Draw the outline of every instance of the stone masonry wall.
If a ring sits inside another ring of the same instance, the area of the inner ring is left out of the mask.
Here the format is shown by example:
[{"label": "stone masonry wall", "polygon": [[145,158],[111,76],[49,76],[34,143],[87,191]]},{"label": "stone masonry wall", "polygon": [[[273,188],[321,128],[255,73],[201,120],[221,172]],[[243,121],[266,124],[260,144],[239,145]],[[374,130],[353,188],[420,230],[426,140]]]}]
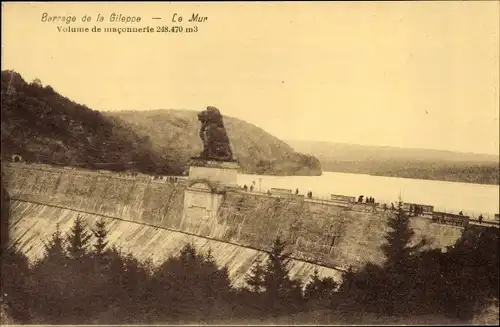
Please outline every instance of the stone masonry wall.
[{"label": "stone masonry wall", "polygon": [[[13,199],[83,211],[89,213],[139,222],[257,249],[268,250],[275,235],[281,234],[288,242],[295,258],[328,266],[344,268],[350,265],[359,266],[365,262],[382,263],[384,259],[380,248],[387,226],[388,213],[381,212],[370,206],[357,204],[349,208],[299,197],[281,198],[234,190],[215,195],[218,211],[212,215],[207,215],[200,209],[199,220],[196,214],[196,208],[192,208],[189,215],[184,215],[184,197],[185,183],[158,182],[145,175],[133,177],[115,173],[101,173],[77,169],[56,168],[42,165],[9,164],[4,167],[9,194]],[[454,226],[436,224],[425,218],[412,218],[412,226],[415,231],[415,243],[423,236],[431,240],[430,247],[441,247],[452,244],[460,237],[462,229]]]}]

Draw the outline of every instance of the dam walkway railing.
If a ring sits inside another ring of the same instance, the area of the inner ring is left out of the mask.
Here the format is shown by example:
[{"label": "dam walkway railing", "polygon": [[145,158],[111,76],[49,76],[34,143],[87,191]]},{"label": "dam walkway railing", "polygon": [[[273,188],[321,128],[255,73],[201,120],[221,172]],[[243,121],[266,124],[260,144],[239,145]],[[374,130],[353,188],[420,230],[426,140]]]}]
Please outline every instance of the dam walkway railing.
[{"label": "dam walkway railing", "polygon": [[[20,162],[13,163],[7,161],[6,166],[25,168],[23,169],[37,169],[55,171],[53,170],[66,171],[75,171],[90,174],[96,174],[110,177],[139,180],[144,182],[165,183],[186,183],[188,176],[166,176],[168,175],[156,176],[130,172],[116,172],[101,170],[93,170],[76,167],[71,167],[55,166],[44,164],[28,164]],[[370,203],[362,202],[349,202],[334,200],[330,198],[318,196],[307,197],[300,194],[279,194],[254,190],[245,190],[238,188],[242,192],[256,195],[265,196],[277,197],[289,196],[302,199],[306,202],[343,207],[349,210],[358,211],[370,211],[374,210],[378,212],[391,211],[389,202]],[[500,222],[496,219],[492,219],[486,214],[480,223],[478,217],[464,215],[466,216],[469,224],[487,226],[499,228]],[[418,217],[433,219],[432,213],[420,215]],[[438,210],[441,212],[446,214],[446,210]],[[382,207],[385,203],[386,208]]]},{"label": "dam walkway railing", "polygon": [[[310,198],[300,194],[276,193],[263,192],[261,191],[239,189],[240,192],[260,196],[279,198],[297,198],[305,202],[342,207],[348,210],[363,212],[367,212],[374,211],[380,213],[395,210],[390,207],[390,203],[386,202],[373,203],[359,202],[351,202],[336,200],[318,196]],[[455,216],[455,220],[465,220],[462,222],[456,223],[444,223],[448,224],[461,226],[466,224],[498,228],[500,228],[500,223],[498,220],[494,220],[490,217],[485,215],[486,219],[479,220],[478,217],[472,217],[465,215],[461,216],[443,211],[435,211],[431,212],[425,212],[416,216],[412,215],[410,217],[417,217],[432,220],[437,223],[440,223],[436,216],[438,214],[443,214],[451,216]],[[384,203],[386,206],[384,209]]]}]

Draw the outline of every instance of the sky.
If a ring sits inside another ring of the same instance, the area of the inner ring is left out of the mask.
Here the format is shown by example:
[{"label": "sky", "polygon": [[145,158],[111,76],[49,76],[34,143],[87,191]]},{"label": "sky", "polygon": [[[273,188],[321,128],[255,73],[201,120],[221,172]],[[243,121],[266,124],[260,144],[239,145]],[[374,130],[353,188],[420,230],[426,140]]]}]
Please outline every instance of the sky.
[{"label": "sky", "polygon": [[[210,105],[218,107],[223,114],[247,121],[282,139],[310,140],[499,154],[499,2],[447,2],[292,2],[173,3],[2,3],[2,70],[14,69],[28,81],[37,78],[68,98],[97,110],[203,109]],[[197,26],[198,31],[193,33],[82,33],[58,32],[57,27],[151,27],[176,25],[185,28]],[[141,17],[141,23],[107,23],[111,13]],[[76,23],[41,22],[44,12],[49,16],[75,15]],[[208,18],[205,22],[189,23],[188,18],[194,13]],[[184,18],[183,22],[172,23],[174,13]],[[90,15],[92,22],[81,23],[83,15]],[[97,13],[105,18],[105,22],[96,22]]]}]

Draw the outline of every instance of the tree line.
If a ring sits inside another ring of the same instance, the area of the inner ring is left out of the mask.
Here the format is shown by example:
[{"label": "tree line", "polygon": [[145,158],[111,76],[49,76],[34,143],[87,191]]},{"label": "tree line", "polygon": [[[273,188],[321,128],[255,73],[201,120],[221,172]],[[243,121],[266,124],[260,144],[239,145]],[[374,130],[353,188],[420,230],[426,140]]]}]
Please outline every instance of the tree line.
[{"label": "tree line", "polygon": [[469,227],[457,242],[443,251],[426,249],[426,240],[416,244],[411,243],[413,232],[409,226],[409,218],[399,205],[398,211],[389,219],[389,230],[382,245],[386,260],[383,265],[368,264],[357,270],[350,268],[342,276],[341,283],[330,277],[321,277],[317,270],[306,280],[290,278],[290,254],[285,241],[278,236],[274,240],[266,257],[256,261],[246,276],[244,285],[238,288],[231,284],[227,267],[219,267],[210,251],[201,254],[192,244],[186,244],[178,254],[167,258],[160,265],[155,265],[149,260],[140,260],[114,246],[108,246],[109,229],[104,220],[96,221],[95,226],[87,227],[81,217],[77,217],[69,233],[63,234],[58,227],[51,237],[44,241],[45,253],[40,259],[32,263],[14,245],[2,251],[2,304],[12,318],[21,323],[79,324],[98,323],[205,323],[250,318],[266,318],[320,310],[332,310],[332,314],[370,312],[386,315],[407,315],[440,314],[469,319],[491,300],[498,300],[498,229]]}]

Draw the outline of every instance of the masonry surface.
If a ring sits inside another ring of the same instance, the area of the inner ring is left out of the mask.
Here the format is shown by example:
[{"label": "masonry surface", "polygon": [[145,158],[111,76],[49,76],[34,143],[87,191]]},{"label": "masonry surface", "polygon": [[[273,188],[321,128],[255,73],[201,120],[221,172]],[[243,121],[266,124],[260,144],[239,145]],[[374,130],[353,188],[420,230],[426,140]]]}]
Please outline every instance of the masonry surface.
[{"label": "masonry surface", "polygon": [[[264,258],[275,236],[279,234],[288,242],[293,257],[291,275],[305,279],[317,268],[322,276],[332,276],[339,281],[341,272],[349,266],[359,267],[366,262],[382,263],[384,259],[380,247],[384,240],[389,212],[383,212],[368,204],[353,204],[348,207],[294,195],[283,198],[231,188],[216,192],[202,181],[189,183],[183,180],[176,182],[154,180],[151,176],[141,175],[133,177],[118,173],[87,171],[79,169],[56,168],[51,166],[10,163],[4,167],[8,191],[11,198],[11,237],[31,259],[43,254],[43,243],[55,230],[58,223],[63,232],[69,229],[78,214],[82,215],[91,227],[100,216],[107,220],[111,231],[109,238],[111,243],[142,258],[150,257],[155,263],[177,253],[186,242],[192,242],[203,252],[210,248],[219,264],[228,266],[231,278],[235,284],[242,284],[246,273],[258,258]],[[456,226],[437,224],[428,217],[412,218],[412,226],[415,231],[414,242],[418,242],[424,235],[430,242],[428,247],[441,248],[453,244],[460,236],[463,229]]]}]

